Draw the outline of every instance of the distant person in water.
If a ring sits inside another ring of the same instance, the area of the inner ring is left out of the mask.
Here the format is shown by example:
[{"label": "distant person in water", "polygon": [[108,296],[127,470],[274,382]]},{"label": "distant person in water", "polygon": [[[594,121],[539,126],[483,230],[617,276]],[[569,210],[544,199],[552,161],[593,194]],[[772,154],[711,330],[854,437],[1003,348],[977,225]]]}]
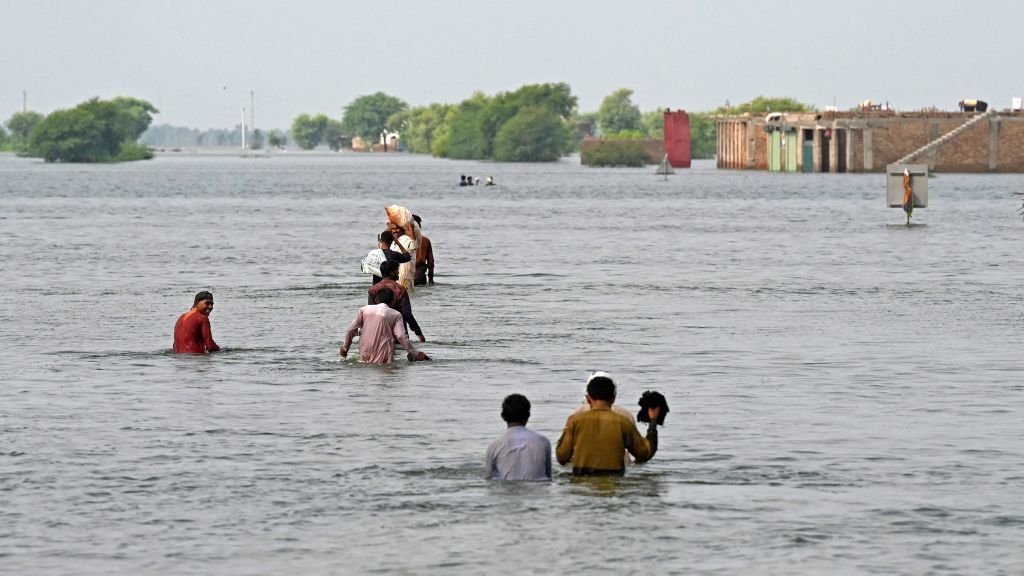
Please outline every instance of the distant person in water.
[{"label": "distant person in water", "polygon": [[406,291],[398,282],[398,263],[386,261],[380,264],[380,270],[383,276],[381,281],[371,286],[368,292],[368,305],[377,304],[379,300],[378,295],[381,290],[386,289],[391,291],[393,298],[390,304],[391,308],[401,313],[404,321],[404,325],[407,331],[411,329],[417,336],[420,342],[425,342],[425,338],[419,325],[412,312],[410,299]]},{"label": "distant person in water", "polygon": [[173,350],[175,353],[202,354],[222,350],[212,338],[212,330],[209,315],[212,311],[214,304],[212,292],[206,291],[201,291],[196,294],[193,307],[188,311],[180,316],[175,325],[174,332]]},{"label": "distant person in water", "polygon": [[489,479],[504,480],[525,480],[542,481],[551,479],[552,471],[551,445],[549,439],[525,427],[530,417],[531,405],[528,399],[519,393],[506,396],[502,404],[501,418],[507,423],[507,429],[501,436],[489,445],[485,457],[485,477]]},{"label": "distant person in water", "polygon": [[408,361],[421,361],[430,359],[426,354],[416,349],[411,343],[404,328],[402,314],[390,307],[394,297],[391,289],[383,288],[376,293],[378,304],[362,306],[347,330],[343,344],[340,349],[340,356],[346,359],[351,344],[355,336],[359,334],[359,357],[364,363],[384,364],[392,364],[396,339],[407,352]]},{"label": "distant person in water", "polygon": [[[421,234],[419,245],[416,256],[416,265],[414,279],[414,285],[434,285],[434,258],[430,239],[425,235]],[[421,218],[417,215],[413,214],[413,218],[418,225],[422,226]]]},{"label": "distant person in water", "polygon": [[460,176],[460,182],[459,186],[461,187],[469,185],[467,182],[467,178],[464,174]]},{"label": "distant person in water", "polygon": [[488,176],[486,180],[485,186],[494,186],[495,184],[495,180],[494,182],[493,176]]},{"label": "distant person in water", "polygon": [[[383,251],[386,260],[399,264],[411,262],[412,256],[407,252],[405,252],[401,245],[393,246],[394,240],[394,236],[390,230],[386,230],[378,235],[378,248]],[[372,284],[377,284],[382,278],[381,276],[373,275]],[[392,250],[393,247],[398,250]]]}]

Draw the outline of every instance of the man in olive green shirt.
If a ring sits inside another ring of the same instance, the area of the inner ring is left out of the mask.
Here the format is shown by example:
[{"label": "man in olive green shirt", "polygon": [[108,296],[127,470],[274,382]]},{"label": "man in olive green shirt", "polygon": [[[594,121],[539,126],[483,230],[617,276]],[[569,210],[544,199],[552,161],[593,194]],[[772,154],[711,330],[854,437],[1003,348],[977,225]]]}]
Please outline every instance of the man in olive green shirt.
[{"label": "man in olive green shirt", "polygon": [[646,437],[640,435],[632,420],[611,410],[616,397],[616,388],[614,382],[606,372],[596,372],[588,379],[586,399],[591,409],[585,412],[573,414],[568,419],[556,446],[556,458],[560,464],[565,465],[571,462],[575,475],[620,475],[624,473],[623,451],[628,451],[638,464],[650,460],[657,450],[658,441],[657,424],[660,408],[648,408],[649,423]]}]

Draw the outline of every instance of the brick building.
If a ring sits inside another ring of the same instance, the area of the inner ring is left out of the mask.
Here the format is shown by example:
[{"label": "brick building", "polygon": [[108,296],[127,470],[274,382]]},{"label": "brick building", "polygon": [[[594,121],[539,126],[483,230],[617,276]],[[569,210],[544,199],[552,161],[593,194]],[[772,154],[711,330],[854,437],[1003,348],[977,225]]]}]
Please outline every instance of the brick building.
[{"label": "brick building", "polygon": [[887,164],[914,162],[928,165],[930,170],[941,172],[983,172],[1024,173],[1024,111],[953,112],[926,111],[906,112],[861,110],[848,112],[776,113],[760,116],[725,116],[716,118],[717,138],[717,167],[727,169],[816,172],[885,172]]}]

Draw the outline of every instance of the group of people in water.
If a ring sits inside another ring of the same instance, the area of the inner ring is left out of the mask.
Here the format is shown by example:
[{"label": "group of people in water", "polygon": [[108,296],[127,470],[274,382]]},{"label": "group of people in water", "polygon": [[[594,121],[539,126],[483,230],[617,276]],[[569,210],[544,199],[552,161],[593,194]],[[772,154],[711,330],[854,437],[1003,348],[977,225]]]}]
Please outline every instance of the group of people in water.
[{"label": "group of people in water", "polygon": [[[662,424],[669,409],[666,401],[660,393],[648,391],[640,399],[637,420],[648,423],[646,436],[641,436],[629,411],[615,404],[617,388],[609,373],[599,371],[591,374],[586,385],[585,403],[568,417],[554,450],[558,464],[572,466],[573,475],[580,476],[622,475],[631,463],[639,464],[651,460],[658,448],[658,425]],[[526,428],[531,409],[530,401],[522,394],[510,394],[502,402],[501,418],[507,423],[507,430],[488,446],[485,456],[485,478],[497,480],[522,480],[543,481],[552,479],[551,443],[544,436]]]},{"label": "group of people in water", "polygon": [[[415,286],[434,285],[434,261],[431,240],[421,232],[421,218],[412,214],[412,221],[403,227],[389,220],[388,227],[377,236],[378,247],[361,262],[363,271],[372,274],[373,279],[367,293],[367,304],[360,307],[346,331],[339,353],[346,359],[355,336],[359,337],[359,358],[363,363],[389,364],[393,362],[396,342],[404,348],[409,361],[431,360],[410,341],[408,330],[412,331],[420,342],[427,341],[412,311],[410,295]],[[631,463],[650,461],[658,449],[658,425],[663,423],[669,408],[661,393],[647,391],[640,399],[636,420],[648,423],[646,436],[640,435],[631,412],[615,404],[617,389],[610,375],[604,372],[595,372],[588,378],[585,395],[586,403],[569,416],[554,449],[556,460],[563,465],[571,464],[574,475],[622,475]],[[548,439],[526,427],[530,417],[531,404],[523,394],[510,394],[502,402],[501,417],[507,425],[506,431],[486,448],[485,477],[497,480],[550,480],[552,476],[552,448]],[[213,339],[209,316],[214,306],[213,293],[204,289],[195,295],[193,307],[179,317],[174,328],[174,353],[203,354],[222,350]]]},{"label": "group of people in water", "polygon": [[412,311],[410,294],[415,286],[434,285],[434,259],[431,240],[421,232],[422,220],[417,214],[411,214],[411,220],[403,226],[391,220],[389,211],[388,227],[377,236],[378,248],[371,251],[363,261],[363,271],[372,274],[372,282],[368,292],[367,305],[361,307],[346,332],[339,354],[346,359],[355,335],[359,336],[359,359],[365,363],[392,364],[396,341],[403,346],[410,361],[421,361],[431,359],[423,352],[418,350],[409,340],[408,331],[412,329],[421,343],[427,341]]},{"label": "group of people in water", "polygon": [[[475,186],[480,184],[481,180],[479,177],[475,177],[471,175],[461,175],[459,186]],[[484,186],[492,186],[496,185],[493,176],[488,176],[485,182]]]},{"label": "group of people in water", "polygon": [[[412,311],[410,295],[416,286],[434,286],[435,263],[431,239],[421,232],[422,219],[414,213],[406,226],[401,226],[389,220],[388,227],[377,236],[378,248],[370,252],[377,258],[368,269],[364,258],[364,270],[372,274],[372,282],[368,292],[367,305],[361,307],[347,330],[339,354],[346,359],[354,337],[359,334],[359,357],[364,363],[392,364],[396,342],[403,345],[410,361],[430,360],[426,354],[417,350],[408,339],[407,330],[411,329],[421,343],[427,341]],[[180,316],[175,325],[173,349],[177,353],[203,354],[222,350],[214,340],[209,316],[214,307],[213,294],[204,289],[195,295],[193,307]]]}]

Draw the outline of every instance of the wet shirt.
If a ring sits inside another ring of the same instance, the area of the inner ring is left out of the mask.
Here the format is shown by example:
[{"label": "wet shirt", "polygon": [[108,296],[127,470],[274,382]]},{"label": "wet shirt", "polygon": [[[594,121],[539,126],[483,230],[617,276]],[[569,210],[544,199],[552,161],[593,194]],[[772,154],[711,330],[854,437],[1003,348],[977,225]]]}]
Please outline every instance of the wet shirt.
[{"label": "wet shirt", "polygon": [[592,408],[594,409],[574,415],[566,425],[556,445],[556,456],[559,463],[563,465],[572,462],[574,473],[624,473],[623,450],[628,451],[638,464],[649,460],[657,450],[657,426],[649,426],[646,438],[641,436],[632,420],[607,408]]},{"label": "wet shirt", "polygon": [[[622,415],[632,422],[636,422],[633,415],[629,410],[618,404],[614,404],[610,407],[612,411]],[[588,411],[591,409],[589,404],[583,402],[573,413],[574,415]],[[623,453],[623,465],[628,468],[632,461],[628,452],[624,450]]]},{"label": "wet shirt", "polygon": [[551,446],[548,439],[524,426],[511,426],[501,436],[489,445],[485,459],[485,477],[489,479],[508,480],[551,480]]},{"label": "wet shirt", "polygon": [[374,284],[368,289],[368,304],[376,304],[376,294],[381,288],[386,287],[392,291],[394,297],[392,308],[399,311],[402,315],[405,325],[418,335],[423,334],[412,312],[410,299],[406,290],[399,284],[393,280],[389,279],[383,279],[382,281]]},{"label": "wet shirt", "polygon": [[403,325],[402,315],[385,304],[362,306],[347,331],[344,344],[344,348],[348,349],[356,334],[359,333],[359,352],[361,360],[366,363],[389,364],[393,361],[396,338],[409,354],[416,354],[417,350],[410,343]]},{"label": "wet shirt", "polygon": [[174,330],[174,336],[173,349],[175,353],[201,354],[221,350],[212,337],[212,330],[209,316],[201,313],[193,308],[180,316],[176,323]]}]

